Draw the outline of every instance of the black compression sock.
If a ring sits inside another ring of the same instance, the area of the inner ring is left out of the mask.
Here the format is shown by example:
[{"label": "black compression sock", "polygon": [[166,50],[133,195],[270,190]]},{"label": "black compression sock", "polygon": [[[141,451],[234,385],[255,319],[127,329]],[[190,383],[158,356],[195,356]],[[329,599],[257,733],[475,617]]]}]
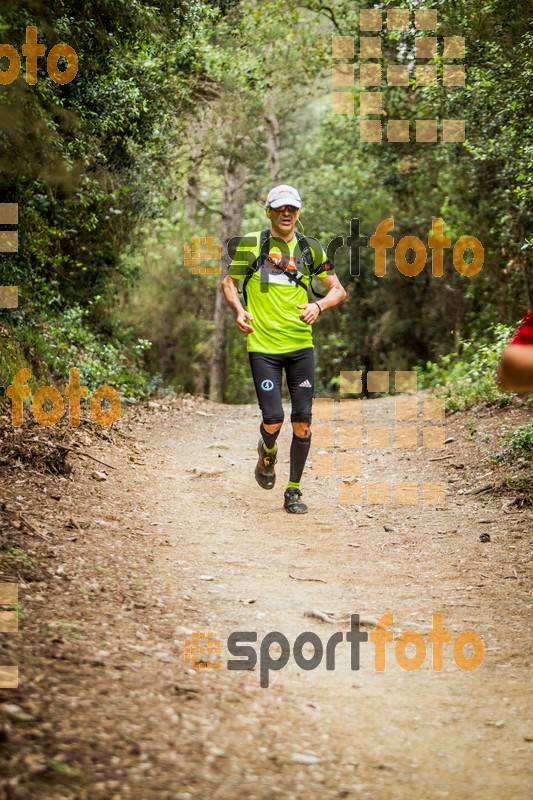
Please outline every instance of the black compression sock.
[{"label": "black compression sock", "polygon": [[290,451],[290,475],[289,479],[290,483],[294,483],[299,484],[309,452],[311,441],[311,435],[307,438],[300,437],[293,433]]},{"label": "black compression sock", "polygon": [[268,433],[261,422],[260,428],[260,432],[267,452],[272,452],[275,448],[277,439],[279,435],[281,428],[276,431],[277,432],[272,433]]}]

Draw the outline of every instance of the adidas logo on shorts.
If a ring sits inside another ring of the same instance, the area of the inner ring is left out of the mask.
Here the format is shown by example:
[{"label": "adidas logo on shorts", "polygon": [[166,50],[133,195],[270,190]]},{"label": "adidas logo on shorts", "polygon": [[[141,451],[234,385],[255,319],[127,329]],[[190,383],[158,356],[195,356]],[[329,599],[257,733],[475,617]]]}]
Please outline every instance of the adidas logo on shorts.
[{"label": "adidas logo on shorts", "polygon": [[312,388],[310,381],[307,379],[298,385],[300,386],[298,387],[311,388]]}]

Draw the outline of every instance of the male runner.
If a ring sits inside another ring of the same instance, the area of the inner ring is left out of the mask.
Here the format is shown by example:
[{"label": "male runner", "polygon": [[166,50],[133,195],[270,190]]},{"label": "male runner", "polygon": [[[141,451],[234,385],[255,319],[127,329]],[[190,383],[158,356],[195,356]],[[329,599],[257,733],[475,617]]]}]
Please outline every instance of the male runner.
[{"label": "male runner", "polygon": [[[313,391],[314,387],[314,359],[312,326],[322,312],[336,306],[345,299],[346,293],[333,271],[333,267],[319,242],[296,235],[295,228],[302,204],[298,192],[292,186],[280,185],[270,190],[266,203],[266,214],[270,222],[270,231],[250,233],[241,240],[223,283],[224,295],[236,316],[238,329],[247,336],[247,348],[256,391],[262,415],[258,448],[259,459],[255,471],[256,480],[263,489],[272,489],[275,483],[276,443],[284,418],[281,393],[282,373],[284,368],[291,399],[291,419],[293,434],[290,452],[290,477],[284,496],[284,507],[288,513],[307,514],[308,508],[301,500],[300,482],[310,447]],[[313,274],[323,281],[328,291],[320,300],[309,302],[307,288]],[[237,289],[238,281],[244,279],[245,309],[241,303]]]}]

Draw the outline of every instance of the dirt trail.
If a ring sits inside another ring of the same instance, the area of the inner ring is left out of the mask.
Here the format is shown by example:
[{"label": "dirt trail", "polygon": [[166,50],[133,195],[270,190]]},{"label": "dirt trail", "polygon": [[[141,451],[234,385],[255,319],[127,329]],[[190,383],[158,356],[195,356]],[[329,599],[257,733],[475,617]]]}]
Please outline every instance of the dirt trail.
[{"label": "dirt trail", "polygon": [[[359,511],[338,504],[334,478],[305,478],[309,515],[294,519],[279,508],[288,471],[289,430],[281,432],[278,487],[264,493],[252,479],[259,418],[255,408],[189,404],[178,410],[153,409],[125,426],[137,444],[133,455],[106,452],[120,469],[100,485],[82,476],[78,500],[65,501],[65,510],[90,515],[97,545],[80,541],[78,560],[91,560],[101,585],[90,590],[88,577],[71,585],[72,619],[85,631],[80,641],[58,642],[66,663],[49,661],[44,673],[55,685],[55,702],[40,707],[30,681],[29,703],[51,736],[37,741],[33,758],[69,763],[70,773],[34,771],[27,780],[14,780],[5,797],[65,798],[259,800],[326,800],[330,798],[516,800],[531,796],[530,640],[525,622],[531,609],[526,570],[532,529],[530,513],[483,495],[459,494],[476,476],[452,469],[446,460],[429,462],[424,454],[376,450],[367,460],[364,474],[386,481],[447,481],[448,494],[443,506],[365,506]],[[393,612],[395,637],[409,629],[427,636],[433,613],[441,612],[453,638],[464,629],[474,629],[485,641],[485,660],[478,670],[463,673],[453,661],[451,645],[444,645],[444,670],[438,674],[431,669],[431,647],[421,669],[409,673],[397,665],[392,644],[387,645],[386,671],[374,671],[374,645],[362,643],[360,670],[351,670],[348,642],[337,645],[335,671],[300,669],[291,657],[285,669],[270,674],[270,687],[260,688],[260,670],[228,671],[226,641],[232,631],[257,631],[259,643],[269,631],[281,631],[291,643],[304,631],[316,631],[324,644],[335,631],[348,631],[348,622],[330,624],[305,616],[310,609],[375,617]],[[212,631],[222,643],[222,670],[193,670],[184,660],[184,641],[195,631]],[[368,424],[386,425],[394,412],[391,398],[367,402]],[[96,529],[105,509],[113,509],[106,527]],[[28,607],[45,617],[28,589]],[[83,586],[92,601],[79,611]],[[490,533],[491,542],[481,543],[480,533]]]}]

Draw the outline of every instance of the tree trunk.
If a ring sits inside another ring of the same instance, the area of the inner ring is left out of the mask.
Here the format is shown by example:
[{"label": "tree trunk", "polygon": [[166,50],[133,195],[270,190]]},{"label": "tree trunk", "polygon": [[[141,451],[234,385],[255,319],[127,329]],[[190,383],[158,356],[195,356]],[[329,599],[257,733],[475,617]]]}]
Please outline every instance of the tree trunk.
[{"label": "tree trunk", "polygon": [[274,183],[278,181],[280,170],[280,156],[279,125],[277,117],[275,113],[273,103],[268,100],[265,105],[264,116],[266,135],[266,145],[268,157],[269,171],[269,176]]},{"label": "tree trunk", "polygon": [[193,230],[196,223],[197,199],[200,183],[200,171],[202,159],[202,149],[199,143],[193,142],[191,164],[187,179],[184,210],[185,220]]},{"label": "tree trunk", "polygon": [[525,253],[524,271],[526,286],[529,302],[530,307],[533,306],[533,257],[531,254],[531,250],[526,250]]},{"label": "tree trunk", "polygon": [[226,165],[224,189],[222,200],[222,220],[220,237],[222,248],[221,273],[217,283],[214,314],[213,349],[209,398],[215,402],[223,402],[225,397],[227,372],[226,367],[226,321],[228,309],[222,288],[222,282],[226,274],[229,261],[225,246],[229,238],[240,234],[246,196],[247,167],[245,163],[239,159],[238,155],[231,155]]}]

